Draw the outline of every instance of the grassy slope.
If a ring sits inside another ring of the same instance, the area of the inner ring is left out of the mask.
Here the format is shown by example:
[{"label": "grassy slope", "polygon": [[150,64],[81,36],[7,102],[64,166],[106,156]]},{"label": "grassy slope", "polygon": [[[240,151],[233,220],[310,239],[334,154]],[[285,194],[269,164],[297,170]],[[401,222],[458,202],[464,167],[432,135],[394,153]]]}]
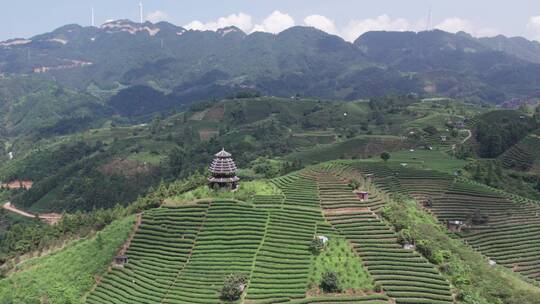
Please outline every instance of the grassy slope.
[{"label": "grassy slope", "polygon": [[101,276],[106,270],[117,250],[125,240],[132,228],[134,217],[130,216],[121,220],[116,221],[99,233],[97,238],[75,241],[68,245],[62,250],[54,254],[29,260],[18,266],[18,271],[5,279],[0,280],[0,303],[35,303],[39,302],[56,303],[81,303],[81,297],[93,287],[95,281],[94,276]]},{"label": "grassy slope", "polygon": [[170,206],[181,205],[195,200],[208,199],[216,199],[237,200],[249,202],[256,195],[277,195],[281,194],[281,190],[271,183],[264,180],[254,180],[256,181],[242,182],[240,183],[236,191],[232,192],[224,190],[214,191],[205,185],[177,196],[171,197],[165,200],[166,205]]},{"label": "grassy slope", "polygon": [[337,238],[331,237],[325,249],[314,259],[311,270],[310,283],[316,289],[322,280],[322,275],[326,272],[333,272],[337,273],[340,282],[340,286],[344,291],[355,292],[364,292],[373,290],[374,286],[373,280],[362,264],[362,260],[354,251],[346,240],[340,237]]},{"label": "grassy slope", "polygon": [[453,158],[448,154],[441,151],[433,150],[415,150],[411,152],[410,150],[403,150],[397,152],[391,153],[391,158],[388,162],[398,165],[402,163],[406,163],[408,167],[424,169],[431,169],[452,174],[458,169],[462,168],[469,162]]},{"label": "grassy slope", "polygon": [[375,155],[382,152],[384,150],[394,150],[404,144],[398,136],[372,136],[367,135],[363,136],[359,136],[355,138],[334,144],[320,145],[301,151],[290,154],[287,159],[292,160],[297,159],[301,160],[305,164],[309,164],[342,158],[342,157],[349,158],[353,157],[364,158],[370,155]]}]

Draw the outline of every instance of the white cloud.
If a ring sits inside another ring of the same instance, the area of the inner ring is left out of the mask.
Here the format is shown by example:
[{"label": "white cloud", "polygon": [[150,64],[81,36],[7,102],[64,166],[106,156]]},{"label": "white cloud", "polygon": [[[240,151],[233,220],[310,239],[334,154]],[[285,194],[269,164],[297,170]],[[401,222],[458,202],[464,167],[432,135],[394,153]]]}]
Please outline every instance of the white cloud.
[{"label": "white cloud", "polygon": [[439,24],[435,27],[437,28],[447,32],[456,33],[460,31],[462,31],[470,33],[473,31],[473,27],[471,23],[467,20],[461,18],[455,17],[451,17],[453,18],[448,18],[444,20]]},{"label": "white cloud", "polygon": [[345,27],[342,31],[342,36],[345,40],[352,41],[356,40],[359,36],[366,32],[371,31],[383,30],[388,31],[402,31],[411,30],[411,25],[409,21],[403,18],[391,19],[388,15],[384,14],[375,18],[371,18],[358,20],[351,20]]},{"label": "white cloud", "polygon": [[316,15],[311,15],[305,18],[304,21],[305,24],[316,28],[331,34],[337,34],[339,33],[334,22],[330,19],[324,16],[315,14]]},{"label": "white cloud", "polygon": [[527,27],[533,34],[535,39],[539,41],[540,41],[540,16],[534,16],[529,18],[529,23],[528,21]]},{"label": "white cloud", "polygon": [[448,18],[444,20],[439,24],[435,27],[448,32],[455,33],[462,31],[466,32],[474,36],[480,37],[491,36],[495,36],[499,32],[495,29],[487,27],[478,27],[474,25],[471,21],[464,19],[456,17],[451,17],[453,18]]},{"label": "white cloud", "polygon": [[183,26],[183,27],[187,29],[203,31],[203,30],[207,30],[206,25],[201,22],[197,20],[195,20],[191,22]]},{"label": "white cloud", "polygon": [[161,21],[165,21],[169,19],[169,17],[165,12],[158,10],[153,12],[152,12],[147,15],[146,20],[151,21],[149,22],[156,23]]},{"label": "white cloud", "polygon": [[221,17],[216,20],[205,23],[197,20],[191,22],[183,27],[188,29],[199,30],[210,30],[214,31],[226,27],[231,26],[235,26],[246,32],[250,32],[253,27],[252,18],[250,15],[243,13],[236,14],[232,14],[225,17]]},{"label": "white cloud", "polygon": [[251,16],[244,13],[232,14],[225,17],[221,17],[217,20],[204,23],[198,20],[195,20],[183,26],[188,29],[199,30],[210,30],[214,31],[229,26],[235,26],[248,33],[257,31],[274,33],[278,33],[286,29],[295,25],[295,21],[290,15],[282,13],[279,11],[274,11],[259,24],[253,24]]},{"label": "white cloud", "polygon": [[[317,28],[331,34],[338,35],[344,39],[351,42],[355,40],[361,35],[369,31],[421,31],[426,30],[427,20],[423,19],[414,21],[402,18],[392,18],[385,14],[379,16],[374,18],[358,19],[350,20],[344,27],[338,27],[333,20],[325,16],[317,14],[313,14],[304,18],[303,24]],[[188,29],[199,30],[210,30],[215,31],[221,28],[231,26],[235,26],[247,33],[260,32],[278,33],[297,24],[291,15],[276,10],[266,17],[259,23],[254,22],[252,16],[244,13],[231,14],[213,21],[205,22],[195,20],[183,26]],[[496,29],[485,27],[478,27],[469,20],[458,17],[452,17],[444,20],[435,27],[442,30],[454,33],[464,31],[475,36],[493,36],[499,33]],[[536,35],[540,40],[540,16],[530,18],[528,26]],[[164,12],[156,11],[147,17],[148,20],[164,20],[168,17]]]},{"label": "white cloud", "polygon": [[294,19],[289,15],[276,10],[266,18],[265,18],[261,24],[255,25],[252,31],[255,32],[257,31],[273,33],[278,33],[282,31],[295,25]]}]

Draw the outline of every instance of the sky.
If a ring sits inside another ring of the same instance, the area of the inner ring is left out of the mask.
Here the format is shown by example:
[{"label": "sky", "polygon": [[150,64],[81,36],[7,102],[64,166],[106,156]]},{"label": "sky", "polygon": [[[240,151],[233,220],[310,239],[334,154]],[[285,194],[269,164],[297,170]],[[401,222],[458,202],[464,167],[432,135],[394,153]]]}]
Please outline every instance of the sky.
[{"label": "sky", "polygon": [[[430,28],[437,28],[451,32],[465,31],[475,36],[493,36],[499,34],[510,36],[521,36],[540,41],[540,0],[534,0],[473,0],[380,0],[374,1],[356,0],[215,0],[143,0],[143,19],[154,22],[165,21],[191,29],[212,30],[234,24],[246,32],[263,31],[276,33],[295,25],[309,25],[342,37],[346,40],[353,41],[364,32],[374,30],[420,31]],[[4,0],[4,4],[0,11],[0,41],[15,38],[28,38],[34,35],[44,33],[66,24],[76,23],[82,25],[91,25],[91,10],[94,8],[96,26],[112,19],[124,19],[139,20],[139,0],[22,0],[10,1]]]}]

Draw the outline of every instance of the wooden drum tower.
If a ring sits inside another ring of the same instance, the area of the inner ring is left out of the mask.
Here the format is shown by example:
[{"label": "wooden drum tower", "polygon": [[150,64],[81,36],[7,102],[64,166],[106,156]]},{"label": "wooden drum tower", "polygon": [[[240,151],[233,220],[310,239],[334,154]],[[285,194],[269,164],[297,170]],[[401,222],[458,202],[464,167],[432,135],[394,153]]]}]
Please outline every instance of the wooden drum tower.
[{"label": "wooden drum tower", "polygon": [[209,187],[213,189],[222,188],[226,188],[231,190],[235,190],[237,188],[239,179],[236,175],[236,171],[237,169],[231,154],[222,149],[221,151],[215,154],[215,157],[209,169],[212,175],[208,180],[209,182]]}]

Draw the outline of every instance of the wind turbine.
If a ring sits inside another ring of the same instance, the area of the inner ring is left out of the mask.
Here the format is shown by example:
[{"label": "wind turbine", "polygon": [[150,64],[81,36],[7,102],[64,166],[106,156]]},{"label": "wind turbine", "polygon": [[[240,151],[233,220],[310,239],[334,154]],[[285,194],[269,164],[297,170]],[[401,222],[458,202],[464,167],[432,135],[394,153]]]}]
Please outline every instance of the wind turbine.
[{"label": "wind turbine", "polygon": [[432,9],[430,5],[428,12],[428,15],[426,27],[426,31],[430,31],[433,30],[432,19]]},{"label": "wind turbine", "polygon": [[143,4],[141,0],[139,3],[139,9],[140,19],[140,23],[143,24]]},{"label": "wind turbine", "polygon": [[94,11],[94,7],[92,7],[91,10],[91,26],[94,27],[95,27],[95,18]]}]

